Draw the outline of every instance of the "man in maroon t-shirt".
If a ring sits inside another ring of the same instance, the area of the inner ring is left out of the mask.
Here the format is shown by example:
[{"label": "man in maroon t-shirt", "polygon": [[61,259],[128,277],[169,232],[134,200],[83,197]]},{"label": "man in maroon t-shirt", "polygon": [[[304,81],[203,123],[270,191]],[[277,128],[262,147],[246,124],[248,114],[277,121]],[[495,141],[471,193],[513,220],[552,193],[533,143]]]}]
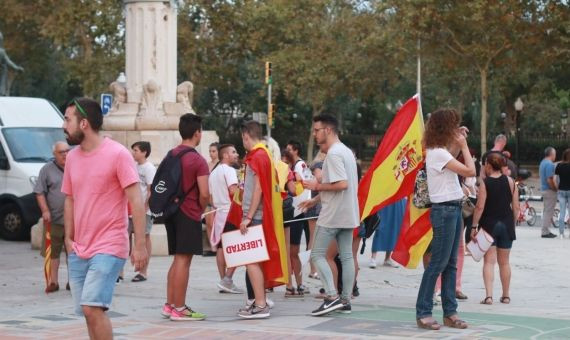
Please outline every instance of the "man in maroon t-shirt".
[{"label": "man in maroon t-shirt", "polygon": [[[188,192],[177,213],[168,219],[165,224],[167,233],[169,255],[174,255],[174,259],[167,276],[167,300],[162,310],[162,315],[174,321],[192,321],[205,319],[205,315],[194,311],[185,304],[188,283],[190,266],[193,255],[202,255],[202,231],[201,216],[209,200],[208,178],[209,170],[206,160],[196,152],[191,151],[184,154],[181,159],[182,167],[182,182],[183,192]],[[191,114],[186,114],[180,117],[179,131],[183,140],[181,144],[172,150],[173,156],[189,148],[193,149],[200,144],[202,130],[201,117]]]}]

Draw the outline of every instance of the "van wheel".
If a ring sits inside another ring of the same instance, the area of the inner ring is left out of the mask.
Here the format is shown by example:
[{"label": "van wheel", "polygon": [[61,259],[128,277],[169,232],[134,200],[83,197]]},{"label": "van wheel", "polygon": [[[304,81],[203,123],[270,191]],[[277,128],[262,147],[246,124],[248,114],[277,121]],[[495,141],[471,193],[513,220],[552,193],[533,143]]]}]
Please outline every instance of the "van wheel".
[{"label": "van wheel", "polygon": [[25,239],[29,237],[29,231],[24,224],[22,214],[19,208],[16,204],[10,203],[6,204],[0,208],[0,234],[4,239],[9,240],[21,240]]}]

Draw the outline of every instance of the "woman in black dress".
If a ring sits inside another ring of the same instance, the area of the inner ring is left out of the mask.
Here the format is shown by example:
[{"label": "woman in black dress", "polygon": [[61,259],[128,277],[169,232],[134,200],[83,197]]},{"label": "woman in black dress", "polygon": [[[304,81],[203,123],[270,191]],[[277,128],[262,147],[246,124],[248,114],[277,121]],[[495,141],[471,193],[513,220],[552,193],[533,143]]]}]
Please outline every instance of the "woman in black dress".
[{"label": "woman in black dress", "polygon": [[494,266],[498,261],[502,290],[501,303],[510,303],[509,291],[510,287],[511,271],[509,260],[510,251],[513,242],[516,238],[515,231],[515,220],[519,210],[518,190],[512,178],[502,174],[501,170],[506,164],[504,156],[497,153],[489,153],[484,169],[486,177],[479,187],[479,193],[473,219],[472,239],[474,238],[478,229],[482,228],[493,237],[494,243],[486,253],[484,257],[483,276],[486,293],[486,297],[480,303],[485,304],[492,304],[494,271]]}]

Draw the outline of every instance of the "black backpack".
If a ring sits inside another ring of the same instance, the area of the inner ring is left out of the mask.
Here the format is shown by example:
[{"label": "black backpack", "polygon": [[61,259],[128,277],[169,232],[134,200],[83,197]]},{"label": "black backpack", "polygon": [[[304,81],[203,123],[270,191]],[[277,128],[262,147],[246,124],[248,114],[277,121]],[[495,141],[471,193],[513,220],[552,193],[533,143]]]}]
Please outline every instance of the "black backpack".
[{"label": "black backpack", "polygon": [[375,213],[365,218],[362,223],[361,228],[364,228],[365,232],[365,234],[363,238],[362,237],[363,243],[359,254],[363,254],[366,246],[366,239],[371,237],[378,227],[380,222],[380,219],[378,213]]},{"label": "black backpack", "polygon": [[151,214],[154,218],[167,218],[175,214],[192,188],[186,192],[183,191],[182,184],[182,168],[181,159],[187,152],[196,152],[195,148],[187,148],[180,152],[174,157],[171,150],[161,162],[154,177],[151,187],[151,194],[149,200],[149,207]]}]

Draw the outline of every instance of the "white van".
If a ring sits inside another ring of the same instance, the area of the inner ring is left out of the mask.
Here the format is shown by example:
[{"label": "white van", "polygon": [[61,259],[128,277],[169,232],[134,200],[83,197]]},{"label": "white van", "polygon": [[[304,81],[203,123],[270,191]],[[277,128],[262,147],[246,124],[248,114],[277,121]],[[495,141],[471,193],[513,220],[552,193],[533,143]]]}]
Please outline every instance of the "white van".
[{"label": "white van", "polygon": [[53,158],[52,147],[56,141],[66,140],[62,129],[63,121],[63,116],[54,104],[44,99],[20,97],[0,97],[0,237],[9,240],[19,240],[29,238],[31,226],[37,223],[41,215],[33,190],[33,186],[42,166]]}]

